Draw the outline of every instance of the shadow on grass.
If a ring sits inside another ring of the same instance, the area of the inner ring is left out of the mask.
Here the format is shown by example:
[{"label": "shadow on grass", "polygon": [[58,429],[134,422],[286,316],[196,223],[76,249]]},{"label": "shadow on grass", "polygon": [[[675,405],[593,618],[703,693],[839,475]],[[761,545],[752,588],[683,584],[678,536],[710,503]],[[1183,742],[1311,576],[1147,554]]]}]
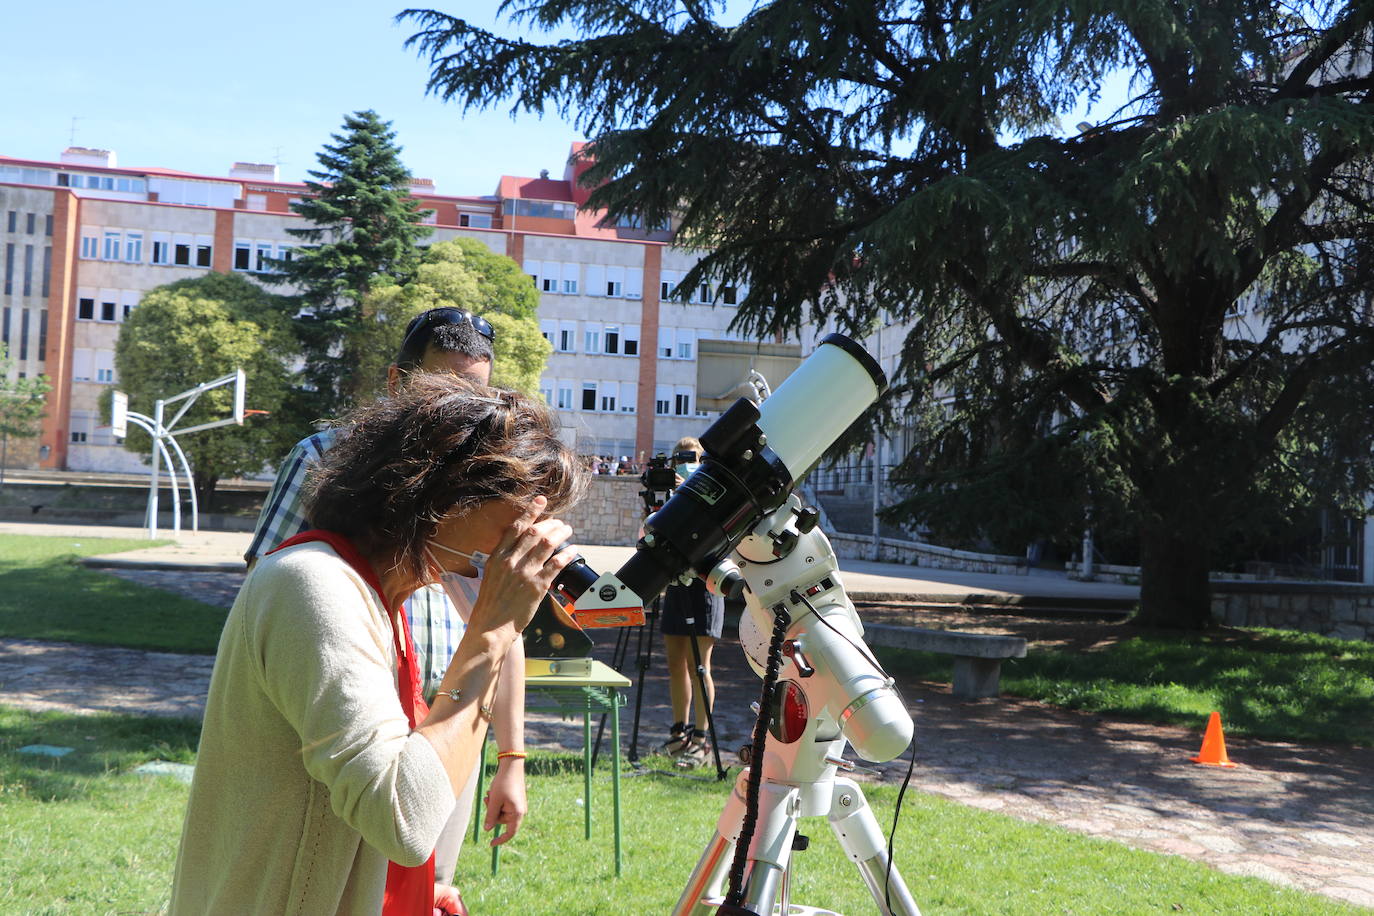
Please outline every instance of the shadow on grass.
[{"label": "shadow on grass", "polygon": [[[51,802],[84,797],[89,779],[113,772],[125,772],[153,759],[193,764],[200,733],[200,720],[99,714],[81,716],[50,712],[42,713],[0,707],[0,780],[6,793],[16,793]],[[61,758],[18,753],[20,747],[42,745],[73,748]]]},{"label": "shadow on grass", "polygon": [[[1002,691],[1067,708],[1192,727],[1211,710],[1221,711],[1229,733],[1276,740],[1327,742],[1374,746],[1374,645],[1300,633],[1230,630],[1218,635],[1181,636],[1174,634],[1135,635],[1089,651],[1066,651],[1030,645],[1027,658],[1007,661],[1002,668]],[[930,680],[950,680],[952,664],[948,657],[885,648],[879,652],[884,664],[901,673]]]},{"label": "shadow on grass", "polygon": [[223,609],[75,566],[72,556],[61,556],[23,565],[0,562],[0,636],[121,646],[129,648],[207,654],[214,653],[227,611]]}]

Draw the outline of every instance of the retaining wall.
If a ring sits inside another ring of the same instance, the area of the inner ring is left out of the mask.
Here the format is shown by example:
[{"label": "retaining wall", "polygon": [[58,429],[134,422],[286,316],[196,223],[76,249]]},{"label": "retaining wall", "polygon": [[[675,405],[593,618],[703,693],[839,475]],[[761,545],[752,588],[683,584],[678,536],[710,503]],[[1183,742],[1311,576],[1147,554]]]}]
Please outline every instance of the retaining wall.
[{"label": "retaining wall", "polygon": [[635,544],[644,514],[644,507],[640,493],[642,486],[638,476],[599,476],[592,476],[589,489],[582,502],[571,512],[564,514],[563,518],[574,530],[574,539],[577,543],[619,546],[631,546]]}]

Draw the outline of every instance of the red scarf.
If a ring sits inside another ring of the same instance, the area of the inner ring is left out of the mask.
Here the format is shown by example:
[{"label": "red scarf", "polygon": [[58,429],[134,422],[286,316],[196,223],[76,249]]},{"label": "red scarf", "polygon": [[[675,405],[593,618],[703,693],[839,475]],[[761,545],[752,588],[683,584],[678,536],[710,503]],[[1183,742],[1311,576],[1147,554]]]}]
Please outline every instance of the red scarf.
[{"label": "red scarf", "polygon": [[[434,910],[435,857],[432,852],[430,858],[421,866],[407,867],[389,861],[381,916],[429,916]],[[399,667],[398,686],[399,699],[412,729],[429,713],[424,699],[408,620],[401,607],[389,611],[401,624],[392,627]],[[280,544],[269,553],[299,544],[318,541],[326,543],[372,587],[384,604],[385,597],[379,578],[371,565],[347,538],[334,532],[313,529],[299,533]]]}]

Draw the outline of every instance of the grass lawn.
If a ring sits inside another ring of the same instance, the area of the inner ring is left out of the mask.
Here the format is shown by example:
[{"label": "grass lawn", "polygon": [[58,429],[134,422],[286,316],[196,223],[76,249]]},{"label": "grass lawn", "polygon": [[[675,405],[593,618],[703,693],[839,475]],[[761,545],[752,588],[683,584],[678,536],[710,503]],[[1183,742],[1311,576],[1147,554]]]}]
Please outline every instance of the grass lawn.
[{"label": "grass lawn", "polygon": [[[1127,718],[1200,727],[1213,709],[1221,712],[1227,733],[1268,739],[1374,745],[1374,644],[1284,630],[1230,628],[1215,634],[1178,635],[1136,630],[1120,639],[1106,639],[1089,648],[1068,650],[1029,645],[1027,658],[1004,661],[1001,682],[1002,692],[1067,707]],[[949,681],[953,676],[950,656],[879,648],[879,659],[890,669],[922,678]]]},{"label": "grass lawn", "polygon": [[74,642],[176,652],[214,653],[227,611],[74,564],[75,557],[139,549],[165,542],[143,540],[0,535],[0,636]]},{"label": "grass lawn", "polygon": [[[191,762],[198,724],[191,721],[29,713],[0,707],[0,913],[156,913],[166,902],[188,787],[172,778],[133,775],[131,768],[152,758]],[[1184,859],[1144,852],[1045,825],[1037,825],[908,792],[896,842],[898,864],[926,916],[969,914],[1265,913],[1310,916],[1359,912],[1353,907],[1246,878],[1224,875]],[[669,911],[711,832],[730,784],[642,775],[624,779],[624,877],[614,878],[610,828],[610,785],[604,765],[596,780],[594,839],[582,841],[580,757],[536,753],[530,760],[530,813],[517,839],[503,850],[500,875],[490,877],[487,848],[465,848],[457,878],[474,913],[534,916],[646,916]],[[822,819],[803,824],[814,844],[797,858],[793,900],[857,915],[875,912],[872,901]],[[869,787],[866,792],[886,830],[897,795],[894,787]],[[17,747],[35,743],[75,747],[75,752],[61,759],[17,755]]]}]

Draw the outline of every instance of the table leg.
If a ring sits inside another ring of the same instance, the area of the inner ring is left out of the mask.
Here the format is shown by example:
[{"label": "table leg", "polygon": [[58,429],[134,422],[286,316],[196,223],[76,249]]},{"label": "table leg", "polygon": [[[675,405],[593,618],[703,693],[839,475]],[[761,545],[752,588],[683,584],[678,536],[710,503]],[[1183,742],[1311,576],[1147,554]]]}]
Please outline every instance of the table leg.
[{"label": "table leg", "polygon": [[619,695],[617,689],[613,687],[608,690],[611,704],[612,734],[613,753],[612,758],[613,820],[615,873],[618,878],[621,874],[622,862],[621,827],[620,759]]},{"label": "table leg", "polygon": [[591,718],[592,704],[591,699],[588,695],[584,700],[583,720],[584,724],[584,839],[591,840],[592,810],[592,771]]},{"label": "table leg", "polygon": [[472,805],[472,840],[475,845],[482,839],[483,804],[485,772],[487,757],[487,739],[484,735],[477,763],[477,776],[475,794]]}]

